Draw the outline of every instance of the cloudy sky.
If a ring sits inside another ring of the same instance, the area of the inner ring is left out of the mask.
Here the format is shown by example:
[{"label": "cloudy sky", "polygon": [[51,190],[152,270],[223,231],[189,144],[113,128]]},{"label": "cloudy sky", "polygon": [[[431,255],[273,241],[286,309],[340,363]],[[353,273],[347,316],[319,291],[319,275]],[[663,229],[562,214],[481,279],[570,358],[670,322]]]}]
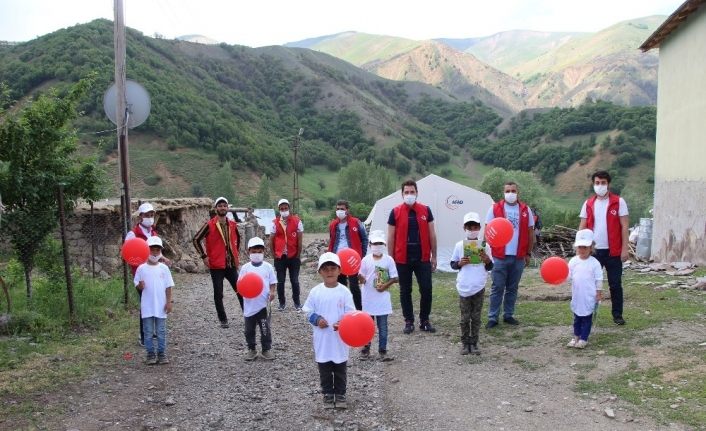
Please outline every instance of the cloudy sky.
[{"label": "cloudy sky", "polygon": [[[124,0],[126,25],[151,36],[158,33],[168,38],[189,34],[200,34],[222,42],[253,47],[282,44],[308,38],[348,31],[353,31],[403,37],[418,40],[443,37],[460,38],[484,36],[507,30],[524,29],[547,31],[597,31],[620,21],[651,15],[669,15],[681,4],[682,0],[500,0],[360,0],[344,2],[332,0],[245,0]],[[113,19],[113,0],[0,0],[0,40],[25,41],[66,27],[100,18]]]}]

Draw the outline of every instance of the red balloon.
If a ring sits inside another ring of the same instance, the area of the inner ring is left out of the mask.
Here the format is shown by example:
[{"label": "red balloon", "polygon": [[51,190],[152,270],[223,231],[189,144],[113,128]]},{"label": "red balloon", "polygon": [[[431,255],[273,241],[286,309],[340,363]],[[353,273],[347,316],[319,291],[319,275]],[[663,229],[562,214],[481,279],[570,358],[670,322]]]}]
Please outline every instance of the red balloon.
[{"label": "red balloon", "polygon": [[127,240],[122,244],[121,254],[122,258],[131,266],[138,266],[146,262],[150,254],[150,249],[145,240],[136,237]]},{"label": "red balloon", "polygon": [[375,331],[375,325],[371,316],[367,313],[363,311],[353,311],[345,314],[340,321],[338,329],[341,339],[344,343],[351,347],[361,347],[367,345],[373,338]]},{"label": "red balloon", "polygon": [[258,274],[254,273],[248,273],[238,280],[237,285],[237,292],[241,294],[245,298],[254,298],[261,294],[264,286],[263,284],[263,280]]},{"label": "red balloon", "polygon": [[556,285],[564,282],[568,278],[569,272],[569,268],[567,263],[564,259],[554,256],[556,257],[550,257],[543,261],[540,268],[540,273],[543,280],[547,283]]},{"label": "red balloon", "polygon": [[487,242],[492,247],[503,247],[511,241],[513,234],[513,224],[508,220],[498,216],[486,224],[484,236]]},{"label": "red balloon", "polygon": [[341,262],[341,273],[348,276],[356,275],[359,272],[361,264],[361,259],[359,254],[354,250],[350,248],[345,248],[340,250],[339,250],[337,254]]}]

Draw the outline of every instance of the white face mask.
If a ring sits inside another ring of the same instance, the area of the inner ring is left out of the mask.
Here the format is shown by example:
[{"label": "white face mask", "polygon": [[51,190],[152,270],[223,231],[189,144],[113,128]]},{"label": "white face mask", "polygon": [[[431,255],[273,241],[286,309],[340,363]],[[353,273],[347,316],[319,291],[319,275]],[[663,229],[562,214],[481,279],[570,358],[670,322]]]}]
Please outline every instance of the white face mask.
[{"label": "white face mask", "polygon": [[264,260],[264,253],[252,253],[249,255],[251,263],[257,264],[262,263]]},{"label": "white face mask", "polygon": [[598,196],[602,197],[606,195],[608,191],[608,186],[606,185],[593,185],[594,191]]},{"label": "white face mask", "polygon": [[417,196],[409,194],[410,195],[404,195],[403,199],[405,204],[412,206],[416,201]]},{"label": "white face mask", "polygon": [[281,211],[280,214],[281,217],[286,218],[289,216],[289,211]]},{"label": "white face mask", "polygon": [[477,240],[479,235],[479,232],[481,231],[475,231],[466,230],[465,229],[466,239],[471,240]]},{"label": "white face mask", "polygon": [[382,255],[385,249],[385,246],[383,245],[371,245],[370,248],[373,255],[377,255],[378,256]]},{"label": "white face mask", "polygon": [[148,258],[150,262],[154,263],[158,263],[162,257],[161,252],[160,255],[155,256],[150,254]]},{"label": "white face mask", "polygon": [[346,216],[347,215],[345,210],[336,210],[336,216],[341,220],[345,218]]},{"label": "white face mask", "polygon": [[504,193],[504,198],[506,202],[510,204],[515,204],[513,203],[517,202],[517,194],[515,193]]},{"label": "white face mask", "polygon": [[141,223],[144,227],[149,228],[153,226],[154,222],[154,218],[143,218]]}]

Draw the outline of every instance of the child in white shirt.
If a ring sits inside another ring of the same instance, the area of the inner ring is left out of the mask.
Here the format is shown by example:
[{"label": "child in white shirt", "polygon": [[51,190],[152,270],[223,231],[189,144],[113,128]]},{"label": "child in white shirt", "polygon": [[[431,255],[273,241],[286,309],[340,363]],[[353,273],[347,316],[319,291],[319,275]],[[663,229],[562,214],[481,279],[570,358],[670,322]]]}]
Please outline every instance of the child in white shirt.
[{"label": "child in white shirt", "polygon": [[262,350],[261,355],[263,359],[272,360],[276,358],[271,350],[272,342],[268,304],[274,299],[277,280],[272,265],[264,261],[265,244],[260,237],[253,237],[248,242],[249,262],[242,266],[239,275],[239,280],[249,273],[255,273],[261,277],[263,285],[261,293],[255,298],[243,298],[244,332],[248,349],[245,356],[245,361],[252,361],[257,358],[256,341],[256,327],[260,328]]},{"label": "child in white shirt", "polygon": [[347,362],[349,355],[349,348],[341,339],[337,332],[339,323],[345,313],[355,310],[352,294],[347,288],[338,282],[338,276],[341,271],[339,257],[334,253],[326,252],[319,258],[317,270],[324,281],[311,289],[303,307],[313,328],[313,340],[315,360],[318,364],[323,400],[325,408],[347,408],[346,396],[347,374]]},{"label": "child in white shirt", "polygon": [[[398,282],[398,274],[394,259],[385,252],[386,241],[384,231],[376,230],[370,233],[369,239],[371,252],[362,259],[359,275],[359,282],[363,285],[362,294],[362,310],[371,315],[376,322],[378,329],[378,352],[380,361],[391,361],[392,357],[387,355],[388,321],[388,316],[393,313],[389,289],[393,284]],[[367,360],[370,355],[371,342],[361,350],[361,360]]]},{"label": "child in white shirt", "polygon": [[573,325],[574,337],[568,342],[567,346],[582,349],[586,347],[592,326],[592,320],[596,305],[602,298],[602,269],[598,260],[592,256],[594,243],[593,231],[589,229],[584,229],[577,232],[574,246],[578,254],[569,260],[569,278],[571,282],[572,290],[571,309],[574,315],[574,321]]},{"label": "child in white shirt", "polygon": [[462,355],[474,354],[479,356],[480,352],[478,346],[479,332],[481,324],[481,317],[486,281],[488,277],[488,273],[493,267],[490,250],[487,246],[479,245],[479,235],[481,227],[479,215],[473,211],[464,215],[463,224],[467,245],[464,249],[464,240],[457,243],[452,254],[450,265],[452,269],[459,270],[456,285],[459,296],[459,302],[461,314],[461,320],[460,324],[461,330]]},{"label": "child in white shirt", "polygon": [[[145,362],[149,365],[169,363],[166,353],[167,342],[166,335],[166,326],[167,314],[172,311],[172,290],[174,283],[169,269],[165,264],[161,263],[163,246],[162,241],[158,236],[151,236],[147,240],[150,252],[147,262],[139,266],[135,272],[134,283],[136,287],[141,293],[141,299],[140,303],[143,328],[144,344],[147,354]],[[157,335],[157,350],[156,355],[154,350],[153,333]]]}]

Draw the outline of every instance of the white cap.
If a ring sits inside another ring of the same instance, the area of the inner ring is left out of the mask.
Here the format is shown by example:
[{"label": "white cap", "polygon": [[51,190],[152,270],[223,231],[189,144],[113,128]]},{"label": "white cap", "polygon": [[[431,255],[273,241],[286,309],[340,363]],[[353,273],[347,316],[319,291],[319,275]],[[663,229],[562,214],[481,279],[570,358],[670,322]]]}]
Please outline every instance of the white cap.
[{"label": "white cap", "polygon": [[474,212],[469,212],[464,215],[463,219],[463,223],[464,225],[469,222],[474,222],[480,224],[480,217],[478,213]]},{"label": "white cap", "polygon": [[138,213],[141,214],[147,213],[151,211],[154,211],[154,207],[149,203],[144,203],[140,205],[138,209]]},{"label": "white cap", "polygon": [[249,249],[253,247],[260,246],[264,247],[264,241],[259,237],[253,237],[248,241],[247,248]]},{"label": "white cap", "polygon": [[217,198],[216,198],[214,202],[214,207],[218,205],[219,202],[223,201],[227,204],[229,204],[228,200],[224,197],[222,196]]},{"label": "white cap", "polygon": [[589,246],[593,245],[594,238],[593,231],[589,229],[585,229],[577,231],[574,245],[575,247],[582,246]]},{"label": "white cap", "polygon": [[369,242],[372,243],[381,243],[386,244],[386,236],[384,231],[380,230],[374,230],[370,232],[369,238]]},{"label": "white cap", "polygon": [[324,263],[330,262],[334,263],[338,266],[340,267],[340,261],[339,256],[332,252],[326,252],[319,257],[317,271],[321,268]]},{"label": "white cap", "polygon": [[147,245],[150,247],[154,246],[158,246],[163,249],[163,244],[161,238],[157,236],[152,236],[147,239]]},{"label": "white cap", "polygon": [[277,205],[278,209],[280,205],[285,204],[289,205],[290,204],[288,200],[284,198],[283,198],[279,200]]}]

